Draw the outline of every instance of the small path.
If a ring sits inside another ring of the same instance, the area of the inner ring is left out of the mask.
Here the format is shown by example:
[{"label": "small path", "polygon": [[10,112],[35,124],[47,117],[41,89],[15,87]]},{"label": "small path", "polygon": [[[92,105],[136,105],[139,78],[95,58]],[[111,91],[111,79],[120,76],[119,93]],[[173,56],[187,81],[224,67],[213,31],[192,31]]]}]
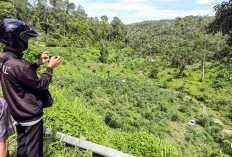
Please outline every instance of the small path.
[{"label": "small path", "polygon": [[[187,94],[188,93],[183,93],[179,91],[172,89],[160,88],[161,90],[174,93],[181,94],[186,94],[185,96],[186,97],[184,98],[191,99],[195,102],[199,103],[203,106],[203,110],[202,108],[204,114],[209,117],[210,117],[208,111],[208,109],[205,103],[198,100],[194,97],[190,95]],[[221,120],[217,118],[211,117],[213,119],[214,123],[221,124],[219,125],[224,125],[224,124]],[[222,132],[231,133],[232,133],[232,130],[228,129],[223,129]]]},{"label": "small path", "polygon": [[203,104],[203,112],[207,117],[208,115],[208,107],[207,109],[206,105]]},{"label": "small path", "polygon": [[224,125],[222,121],[219,119],[211,117],[215,123],[217,123],[221,125]]},{"label": "small path", "polygon": [[232,130],[226,129],[221,130],[226,133],[230,133],[231,135],[232,131]]}]

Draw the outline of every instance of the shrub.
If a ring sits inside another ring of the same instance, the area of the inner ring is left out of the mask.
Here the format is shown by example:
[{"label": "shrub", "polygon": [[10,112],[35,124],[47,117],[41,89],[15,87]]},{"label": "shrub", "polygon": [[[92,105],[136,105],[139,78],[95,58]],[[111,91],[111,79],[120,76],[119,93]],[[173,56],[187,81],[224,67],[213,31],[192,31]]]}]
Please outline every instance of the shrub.
[{"label": "shrub", "polygon": [[228,115],[227,113],[227,117],[232,121],[232,113],[231,111]]},{"label": "shrub", "polygon": [[173,121],[177,121],[180,120],[180,115],[179,117],[178,113],[173,113],[171,117],[172,122]]},{"label": "shrub", "polygon": [[178,110],[181,112],[185,113],[187,111],[187,107],[185,106],[180,106]]},{"label": "shrub", "polygon": [[198,119],[196,120],[197,124],[198,124],[204,127],[208,125],[209,125],[209,123],[210,121],[208,117],[202,114],[200,116],[199,114],[196,118]]},{"label": "shrub", "polygon": [[105,117],[105,123],[111,127],[114,128],[122,128],[122,124],[120,124],[116,118],[115,114],[111,113],[107,113],[107,115]]}]

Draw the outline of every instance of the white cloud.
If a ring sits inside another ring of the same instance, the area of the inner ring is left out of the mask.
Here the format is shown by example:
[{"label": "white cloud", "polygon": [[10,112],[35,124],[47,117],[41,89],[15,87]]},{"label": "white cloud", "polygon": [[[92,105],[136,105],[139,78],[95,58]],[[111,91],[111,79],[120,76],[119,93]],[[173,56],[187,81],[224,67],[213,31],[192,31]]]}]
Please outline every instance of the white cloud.
[{"label": "white cloud", "polygon": [[[194,10],[172,10],[168,9],[164,10],[159,9],[155,4],[151,6],[151,3],[147,3],[147,2],[156,1],[180,1],[178,0],[119,0],[111,2],[108,1],[108,3],[104,1],[94,2],[87,2],[83,0],[71,0],[69,1],[75,2],[76,5],[81,4],[84,8],[89,17],[97,17],[99,18],[103,15],[107,15],[109,19],[109,21],[113,19],[114,16],[118,16],[122,21],[122,22],[126,24],[131,23],[138,22],[146,20],[154,20],[169,19],[173,19],[177,17],[182,17],[190,15],[210,15],[210,16],[214,15],[213,10],[214,9],[206,10],[200,10],[202,9]],[[204,1],[206,4],[206,1],[211,1],[213,0],[201,0],[201,2]]]},{"label": "white cloud", "polygon": [[196,3],[199,4],[209,4],[214,0],[197,0]]}]

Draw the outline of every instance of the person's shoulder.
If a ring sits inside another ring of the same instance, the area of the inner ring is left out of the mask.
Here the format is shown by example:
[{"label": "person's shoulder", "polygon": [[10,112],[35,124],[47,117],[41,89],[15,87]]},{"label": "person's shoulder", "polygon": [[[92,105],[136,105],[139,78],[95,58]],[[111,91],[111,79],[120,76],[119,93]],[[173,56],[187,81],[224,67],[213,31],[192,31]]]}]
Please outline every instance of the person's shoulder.
[{"label": "person's shoulder", "polygon": [[25,67],[23,68],[28,67],[30,66],[30,64],[20,59],[16,58],[13,58],[9,60],[8,63],[5,64],[8,65],[12,67]]},{"label": "person's shoulder", "polygon": [[8,72],[14,75],[17,75],[18,76],[21,72],[26,71],[30,69],[31,69],[30,64],[20,59],[16,58],[13,58],[11,59],[5,63],[6,67],[10,68],[9,69]]}]

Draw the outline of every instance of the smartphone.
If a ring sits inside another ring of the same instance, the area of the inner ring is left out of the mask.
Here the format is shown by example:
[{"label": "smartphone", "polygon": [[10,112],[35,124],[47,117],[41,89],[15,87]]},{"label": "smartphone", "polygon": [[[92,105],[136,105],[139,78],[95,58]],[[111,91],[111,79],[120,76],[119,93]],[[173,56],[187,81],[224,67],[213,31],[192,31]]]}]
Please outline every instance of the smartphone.
[{"label": "smartphone", "polygon": [[[49,56],[49,59],[52,59],[50,58],[54,56]],[[57,58],[56,55],[55,58]]]}]

